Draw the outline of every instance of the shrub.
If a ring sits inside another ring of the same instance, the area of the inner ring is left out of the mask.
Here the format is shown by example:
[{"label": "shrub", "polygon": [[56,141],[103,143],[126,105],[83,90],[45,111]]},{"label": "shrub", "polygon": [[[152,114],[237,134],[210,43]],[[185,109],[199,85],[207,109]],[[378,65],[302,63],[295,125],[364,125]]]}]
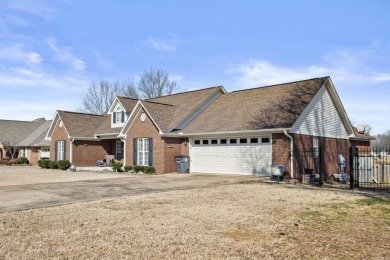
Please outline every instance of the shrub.
[{"label": "shrub", "polygon": [[70,164],[69,160],[59,160],[58,163],[58,168],[62,170],[66,170],[70,167],[71,163]]},{"label": "shrub", "polygon": [[144,166],[136,165],[131,168],[136,172],[141,172],[141,171],[145,173],[146,174],[155,174],[155,168],[152,166]]},{"label": "shrub", "polygon": [[46,169],[50,168],[49,167],[50,160],[39,160],[38,163],[39,167]]},{"label": "shrub", "polygon": [[144,166],[136,165],[132,167],[134,168],[132,169],[136,172],[139,172],[144,170]]},{"label": "shrub", "polygon": [[16,162],[18,163],[16,164],[29,164],[29,160],[25,157],[21,157],[17,158]]},{"label": "shrub", "polygon": [[117,172],[122,172],[122,164],[119,162],[115,162],[113,163],[112,164],[112,169]]},{"label": "shrub", "polygon": [[144,173],[146,174],[151,174],[149,175],[154,174],[155,174],[155,168],[152,166],[145,166],[144,169]]},{"label": "shrub", "polygon": [[50,169],[58,169],[58,165],[57,161],[51,161],[47,160],[49,161],[48,165]]},{"label": "shrub", "polygon": [[131,166],[124,166],[124,171],[127,172],[128,172],[134,168]]}]

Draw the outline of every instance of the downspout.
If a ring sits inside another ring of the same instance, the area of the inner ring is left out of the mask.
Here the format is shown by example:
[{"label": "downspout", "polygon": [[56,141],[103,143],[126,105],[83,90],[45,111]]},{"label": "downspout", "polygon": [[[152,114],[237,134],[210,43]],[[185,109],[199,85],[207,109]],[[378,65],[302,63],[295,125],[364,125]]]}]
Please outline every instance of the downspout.
[{"label": "downspout", "polygon": [[123,157],[123,166],[126,166],[126,139],[123,137],[121,137],[121,140],[124,144],[124,149],[123,154],[124,152]]},{"label": "downspout", "polygon": [[294,178],[294,163],[293,144],[293,140],[292,136],[287,133],[287,130],[284,130],[284,132],[285,136],[289,138],[290,140],[290,152],[289,150],[290,156],[290,177],[293,178]]},{"label": "downspout", "polygon": [[72,149],[73,151],[72,146],[72,145],[75,140],[73,137],[70,142],[70,163],[73,164],[73,157],[72,159],[73,154]]}]

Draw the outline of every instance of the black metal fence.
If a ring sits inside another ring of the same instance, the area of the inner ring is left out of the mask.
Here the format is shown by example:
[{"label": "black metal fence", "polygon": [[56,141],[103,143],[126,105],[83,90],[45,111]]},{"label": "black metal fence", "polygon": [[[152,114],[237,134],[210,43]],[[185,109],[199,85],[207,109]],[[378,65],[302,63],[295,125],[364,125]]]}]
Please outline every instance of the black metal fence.
[{"label": "black metal fence", "polygon": [[350,186],[351,189],[355,188],[378,191],[385,191],[390,192],[390,148],[380,148],[382,147],[372,148],[368,147],[366,148],[362,148],[350,147]]},{"label": "black metal fence", "polygon": [[298,178],[304,183],[310,183],[315,184],[314,181],[319,182],[319,181],[324,182],[323,165],[323,156],[321,147],[316,148],[308,149],[301,149],[295,152],[295,170],[298,174]]}]

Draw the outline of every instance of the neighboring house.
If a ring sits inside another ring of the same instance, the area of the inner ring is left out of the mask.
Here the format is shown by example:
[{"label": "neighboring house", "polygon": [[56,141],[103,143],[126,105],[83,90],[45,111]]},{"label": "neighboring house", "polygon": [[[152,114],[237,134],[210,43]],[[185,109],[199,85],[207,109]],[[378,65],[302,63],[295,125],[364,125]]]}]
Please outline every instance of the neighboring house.
[{"label": "neighboring house", "polygon": [[47,159],[50,155],[49,148],[49,141],[45,139],[47,131],[51,124],[51,120],[46,120],[43,118],[39,118],[32,121],[1,120],[0,121],[0,158],[12,156],[6,150],[4,146],[7,145],[11,145],[17,148],[15,155],[15,158],[22,157],[27,157],[31,165],[36,165],[41,157],[46,157]]},{"label": "neighboring house", "polygon": [[191,159],[190,172],[241,174],[260,175],[269,176],[272,164],[283,165],[290,178],[299,178],[305,171],[300,163],[302,150],[321,150],[325,161],[324,170],[327,176],[338,172],[339,165],[337,160],[339,153],[347,159],[349,146],[370,146],[371,136],[360,136],[352,127],[330,78],[324,77],[307,80],[226,93],[223,87],[216,87],[144,100],[138,100],[121,97],[116,98],[105,115],[94,115],[61,111],[57,111],[47,136],[51,141],[50,148],[52,158],[61,159],[68,159],[77,166],[96,165],[96,161],[102,159],[109,154],[113,155],[125,165],[153,165],[159,173],[175,172],[176,168],[174,157],[178,155],[189,155]]}]

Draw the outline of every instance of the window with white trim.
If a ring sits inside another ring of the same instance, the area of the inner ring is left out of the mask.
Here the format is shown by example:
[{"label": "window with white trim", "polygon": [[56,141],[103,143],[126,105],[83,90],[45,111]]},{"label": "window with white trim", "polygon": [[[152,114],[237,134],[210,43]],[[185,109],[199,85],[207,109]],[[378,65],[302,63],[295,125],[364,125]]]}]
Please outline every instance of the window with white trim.
[{"label": "window with white trim", "polygon": [[116,123],[123,123],[122,118],[122,110],[119,106],[116,111]]},{"label": "window with white trim", "polygon": [[116,141],[115,155],[115,159],[117,160],[121,160],[122,158],[122,141]]},{"label": "window with white trim", "polygon": [[261,141],[263,143],[270,143],[270,138],[266,137],[268,138],[262,138]]},{"label": "window with white trim", "polygon": [[149,138],[139,138],[138,141],[138,158],[137,156],[138,165],[145,166],[149,166]]},{"label": "window with white trim", "polygon": [[57,160],[65,160],[65,141],[57,141]]}]

